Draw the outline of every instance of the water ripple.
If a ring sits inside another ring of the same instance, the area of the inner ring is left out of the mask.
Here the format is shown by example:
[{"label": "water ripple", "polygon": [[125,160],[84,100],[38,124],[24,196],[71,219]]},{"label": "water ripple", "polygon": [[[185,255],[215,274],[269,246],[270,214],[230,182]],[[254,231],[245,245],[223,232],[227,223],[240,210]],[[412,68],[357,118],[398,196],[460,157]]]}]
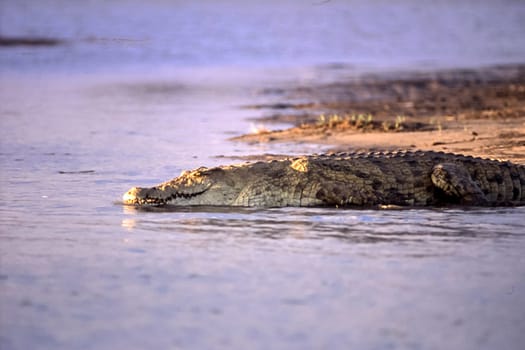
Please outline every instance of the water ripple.
[{"label": "water ripple", "polygon": [[136,211],[132,217],[125,219],[124,227],[154,232],[168,232],[200,234],[218,234],[238,237],[253,236],[272,239],[282,239],[291,238],[315,240],[322,239],[335,239],[347,242],[358,243],[362,242],[369,243],[390,241],[423,240],[439,239],[444,240],[465,240],[471,238],[497,238],[521,235],[525,232],[525,223],[520,219],[524,213],[524,208],[480,209],[418,209],[389,211],[367,210],[346,210],[319,208],[286,208],[257,210],[253,209],[211,208],[187,209],[157,208],[146,211]]}]

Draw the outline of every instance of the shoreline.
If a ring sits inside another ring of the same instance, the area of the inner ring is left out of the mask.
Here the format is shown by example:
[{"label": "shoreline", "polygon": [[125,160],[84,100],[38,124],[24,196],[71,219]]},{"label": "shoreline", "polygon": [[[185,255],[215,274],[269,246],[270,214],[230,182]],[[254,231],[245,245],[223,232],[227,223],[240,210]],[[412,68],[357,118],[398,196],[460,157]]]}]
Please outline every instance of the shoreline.
[{"label": "shoreline", "polygon": [[[261,116],[252,120],[260,126],[256,132],[235,137],[229,139],[251,144],[287,142],[319,144],[329,146],[331,151],[368,151],[405,149],[412,150],[429,150],[459,153],[478,157],[500,159],[525,164],[525,64],[515,64],[476,69],[460,69],[421,73],[375,74],[328,84],[302,85],[281,89],[267,89],[279,92],[278,101],[272,104],[246,106],[245,108],[261,110]],[[292,124],[290,128],[278,130],[268,130],[266,126],[273,124]]]}]

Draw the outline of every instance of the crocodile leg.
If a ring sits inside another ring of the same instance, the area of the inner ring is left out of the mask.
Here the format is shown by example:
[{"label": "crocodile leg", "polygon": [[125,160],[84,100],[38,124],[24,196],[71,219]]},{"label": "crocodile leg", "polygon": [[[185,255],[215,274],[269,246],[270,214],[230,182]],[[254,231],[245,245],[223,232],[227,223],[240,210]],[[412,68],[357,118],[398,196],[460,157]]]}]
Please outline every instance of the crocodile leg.
[{"label": "crocodile leg", "polygon": [[474,182],[466,169],[460,165],[452,163],[444,163],[434,166],[431,176],[432,181],[435,186],[443,191],[445,195],[458,200],[460,204],[473,205],[488,205],[489,202],[479,186]]}]

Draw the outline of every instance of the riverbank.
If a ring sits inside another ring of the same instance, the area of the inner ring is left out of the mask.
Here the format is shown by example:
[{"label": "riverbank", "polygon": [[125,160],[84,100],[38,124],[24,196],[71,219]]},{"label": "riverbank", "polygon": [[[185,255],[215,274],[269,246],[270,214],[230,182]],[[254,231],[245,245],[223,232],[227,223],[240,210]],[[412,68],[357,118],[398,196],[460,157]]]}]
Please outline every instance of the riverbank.
[{"label": "riverbank", "polygon": [[[451,70],[423,73],[419,72],[376,75],[368,75],[335,83],[315,85],[299,85],[278,91],[278,101],[271,104],[245,106],[251,109],[261,109],[262,115],[253,120],[256,127],[256,132],[231,138],[235,141],[247,142],[252,144],[290,142],[329,145],[333,151],[354,150],[364,151],[375,150],[416,149],[452,152],[483,157],[509,160],[525,164],[525,65],[507,65],[476,69]],[[288,129],[271,130],[272,125],[285,123],[292,124]]]}]

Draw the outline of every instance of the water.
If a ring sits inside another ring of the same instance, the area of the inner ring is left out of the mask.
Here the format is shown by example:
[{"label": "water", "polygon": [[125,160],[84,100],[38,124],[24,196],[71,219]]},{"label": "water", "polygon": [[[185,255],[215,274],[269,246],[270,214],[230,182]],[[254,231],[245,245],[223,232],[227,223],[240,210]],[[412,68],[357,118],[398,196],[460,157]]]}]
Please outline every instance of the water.
[{"label": "water", "polygon": [[238,156],[261,153],[306,153],[323,150],[317,145],[247,145],[225,141],[228,137],[249,131],[251,118],[264,112],[239,108],[243,105],[279,101],[280,95],[263,93],[265,89],[339,79],[368,71],[466,66],[523,61],[525,49],[522,38],[525,7],[521,1],[449,2],[387,1],[269,2],[257,5],[244,2],[141,2],[0,1],[0,34],[6,36],[47,36],[68,41],[56,47],[0,48],[0,349],[117,349],[122,348],[229,349],[233,348],[484,349],[518,349],[525,341],[525,208],[439,209],[388,211],[285,208],[267,210],[211,208],[143,211],[118,205],[119,196],[133,185],[154,185],[187,169],[230,161],[216,156]]},{"label": "water", "polygon": [[67,44],[48,50],[15,49],[16,54],[0,54],[0,68],[10,70],[15,66],[26,71],[40,71],[44,68],[70,72],[89,71],[96,69],[124,70],[139,67],[149,70],[162,66],[221,67],[228,66],[250,68],[268,66],[295,68],[311,64],[342,63],[351,65],[356,69],[370,68],[458,66],[510,62],[523,62],[525,51],[523,41],[525,6],[520,0],[490,1],[456,1],[452,0],[430,1],[400,0],[395,2],[384,0],[363,1],[359,0],[272,0],[261,2],[234,0],[211,1],[157,0],[145,2],[134,0],[105,1],[93,0],[80,3],[64,0],[3,0],[0,4],[0,34],[7,36],[43,36],[66,40]]}]

